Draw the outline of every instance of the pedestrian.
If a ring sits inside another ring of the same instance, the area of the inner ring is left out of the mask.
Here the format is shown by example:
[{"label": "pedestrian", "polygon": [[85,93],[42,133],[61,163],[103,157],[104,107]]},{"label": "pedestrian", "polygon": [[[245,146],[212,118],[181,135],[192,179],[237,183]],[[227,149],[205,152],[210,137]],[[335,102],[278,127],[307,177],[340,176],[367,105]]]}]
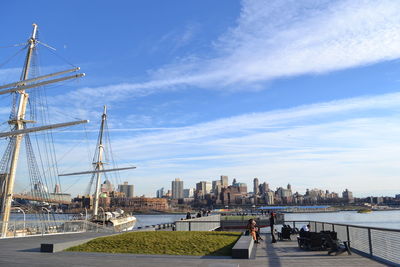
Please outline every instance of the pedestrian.
[{"label": "pedestrian", "polygon": [[276,243],[277,242],[275,236],[274,231],[275,217],[275,213],[273,212],[270,213],[270,217],[269,219],[271,231],[272,243]]},{"label": "pedestrian", "polygon": [[186,219],[191,219],[191,213],[189,212],[187,212],[186,217]]}]

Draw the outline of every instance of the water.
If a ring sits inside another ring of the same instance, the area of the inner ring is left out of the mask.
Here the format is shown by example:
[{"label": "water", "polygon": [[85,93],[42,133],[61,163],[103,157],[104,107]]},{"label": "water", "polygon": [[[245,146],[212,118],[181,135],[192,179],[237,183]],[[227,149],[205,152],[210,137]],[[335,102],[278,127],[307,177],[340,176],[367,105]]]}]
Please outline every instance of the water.
[{"label": "water", "polygon": [[[153,225],[167,223],[171,223],[186,217],[186,214],[162,214],[152,215],[138,214],[134,214],[137,220],[135,228],[142,227],[149,225]],[[71,214],[50,214],[50,220],[54,220],[53,219],[62,221],[65,220],[70,220],[75,215]],[[12,212],[10,220],[18,220],[23,221],[24,217],[22,213],[16,213]],[[33,214],[26,214],[26,221],[33,221],[41,219],[38,215]],[[47,214],[42,214],[43,218],[47,218]]]},{"label": "water", "polygon": [[317,213],[289,213],[285,214],[285,220],[306,220],[327,222],[349,224],[366,226],[375,227],[395,229],[400,229],[400,209],[395,211],[374,211],[370,213],[358,213],[355,211],[343,211],[339,212]]},{"label": "water", "polygon": [[[375,227],[395,229],[400,229],[400,210],[394,211],[374,211],[370,213],[358,213],[355,211],[327,212],[329,213],[285,213],[285,220],[297,220],[299,221],[304,220],[319,221],[337,223],[350,224]],[[154,215],[136,214],[137,222],[135,227],[143,227],[148,225],[152,225],[165,223],[169,223],[185,218],[186,214],[160,214]],[[72,214],[55,214],[57,220],[67,220],[71,218]],[[17,219],[18,220],[23,220],[23,215],[19,213],[12,213],[11,220]],[[38,218],[34,215],[28,214],[26,216],[26,220],[35,220]]]}]

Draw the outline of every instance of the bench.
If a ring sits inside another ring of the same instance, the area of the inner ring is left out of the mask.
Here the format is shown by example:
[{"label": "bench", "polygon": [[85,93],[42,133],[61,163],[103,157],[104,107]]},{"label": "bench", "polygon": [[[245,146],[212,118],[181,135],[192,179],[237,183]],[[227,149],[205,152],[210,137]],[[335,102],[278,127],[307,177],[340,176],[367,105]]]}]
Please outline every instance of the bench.
[{"label": "bench", "polygon": [[236,243],[232,249],[232,258],[243,259],[247,259],[251,258],[253,252],[254,246],[254,241],[251,236],[247,235],[242,235]]},{"label": "bench", "polygon": [[336,256],[346,251],[351,256],[350,245],[350,241],[340,241],[337,237],[337,233],[333,231],[321,231],[320,233],[310,232],[302,232],[298,238],[297,236],[298,246],[303,249],[314,250],[328,250],[328,255],[335,253]]}]

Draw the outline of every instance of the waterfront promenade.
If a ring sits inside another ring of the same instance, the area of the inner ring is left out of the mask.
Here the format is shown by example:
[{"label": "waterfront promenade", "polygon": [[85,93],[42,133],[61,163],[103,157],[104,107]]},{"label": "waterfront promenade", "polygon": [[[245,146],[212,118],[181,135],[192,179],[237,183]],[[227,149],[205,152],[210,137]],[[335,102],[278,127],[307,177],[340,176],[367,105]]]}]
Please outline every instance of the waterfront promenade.
[{"label": "waterfront promenade", "polygon": [[265,241],[258,245],[256,251],[256,258],[247,260],[245,259],[232,259],[228,257],[173,256],[165,255],[144,255],[122,254],[94,253],[63,252],[53,253],[40,253],[39,248],[41,243],[64,242],[106,235],[95,233],[79,233],[74,234],[32,237],[0,240],[0,266],[55,266],[59,267],[64,266],[116,266],[120,267],[125,266],[155,266],[159,267],[164,266],[178,267],[189,266],[226,267],[291,266],[386,266],[368,258],[354,254],[350,256],[346,254],[338,256],[328,256],[326,251],[308,251],[298,250],[296,241],[285,241],[271,244],[269,235],[263,235]]}]

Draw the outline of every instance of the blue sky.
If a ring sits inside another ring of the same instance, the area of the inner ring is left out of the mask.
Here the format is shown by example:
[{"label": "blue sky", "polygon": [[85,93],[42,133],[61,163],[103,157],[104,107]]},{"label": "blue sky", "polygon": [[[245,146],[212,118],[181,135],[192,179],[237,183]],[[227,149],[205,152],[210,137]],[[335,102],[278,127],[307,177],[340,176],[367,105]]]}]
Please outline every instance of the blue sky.
[{"label": "blue sky", "polygon": [[[0,38],[0,46],[23,43],[30,34],[33,21],[39,25],[40,40],[56,48],[57,56],[42,46],[39,52],[42,73],[69,67],[62,57],[80,67],[87,77],[49,90],[48,99],[52,122],[69,121],[73,118],[90,119],[91,123],[84,128],[78,125],[55,135],[59,172],[70,172],[88,168],[90,163],[88,154],[95,141],[102,105],[108,104],[113,151],[120,167],[133,163],[138,169],[120,174],[120,179],[135,184],[136,195],[153,195],[159,187],[170,188],[170,181],[179,176],[185,181],[185,187],[193,187],[196,181],[217,179],[222,174],[251,185],[254,177],[267,181],[273,189],[290,183],[302,194],[306,188],[319,188],[339,192],[348,187],[356,196],[379,195],[393,195],[399,192],[400,118],[399,65],[400,49],[400,3],[396,1],[149,1],[35,1],[1,3],[0,21],[5,28]],[[22,57],[18,56],[0,68],[0,83],[18,78]],[[64,187],[74,194],[81,193],[89,178],[63,178]],[[20,48],[0,48],[0,64]],[[7,118],[9,99],[1,98],[0,116]],[[17,188],[24,188],[24,180],[20,177]]]}]

